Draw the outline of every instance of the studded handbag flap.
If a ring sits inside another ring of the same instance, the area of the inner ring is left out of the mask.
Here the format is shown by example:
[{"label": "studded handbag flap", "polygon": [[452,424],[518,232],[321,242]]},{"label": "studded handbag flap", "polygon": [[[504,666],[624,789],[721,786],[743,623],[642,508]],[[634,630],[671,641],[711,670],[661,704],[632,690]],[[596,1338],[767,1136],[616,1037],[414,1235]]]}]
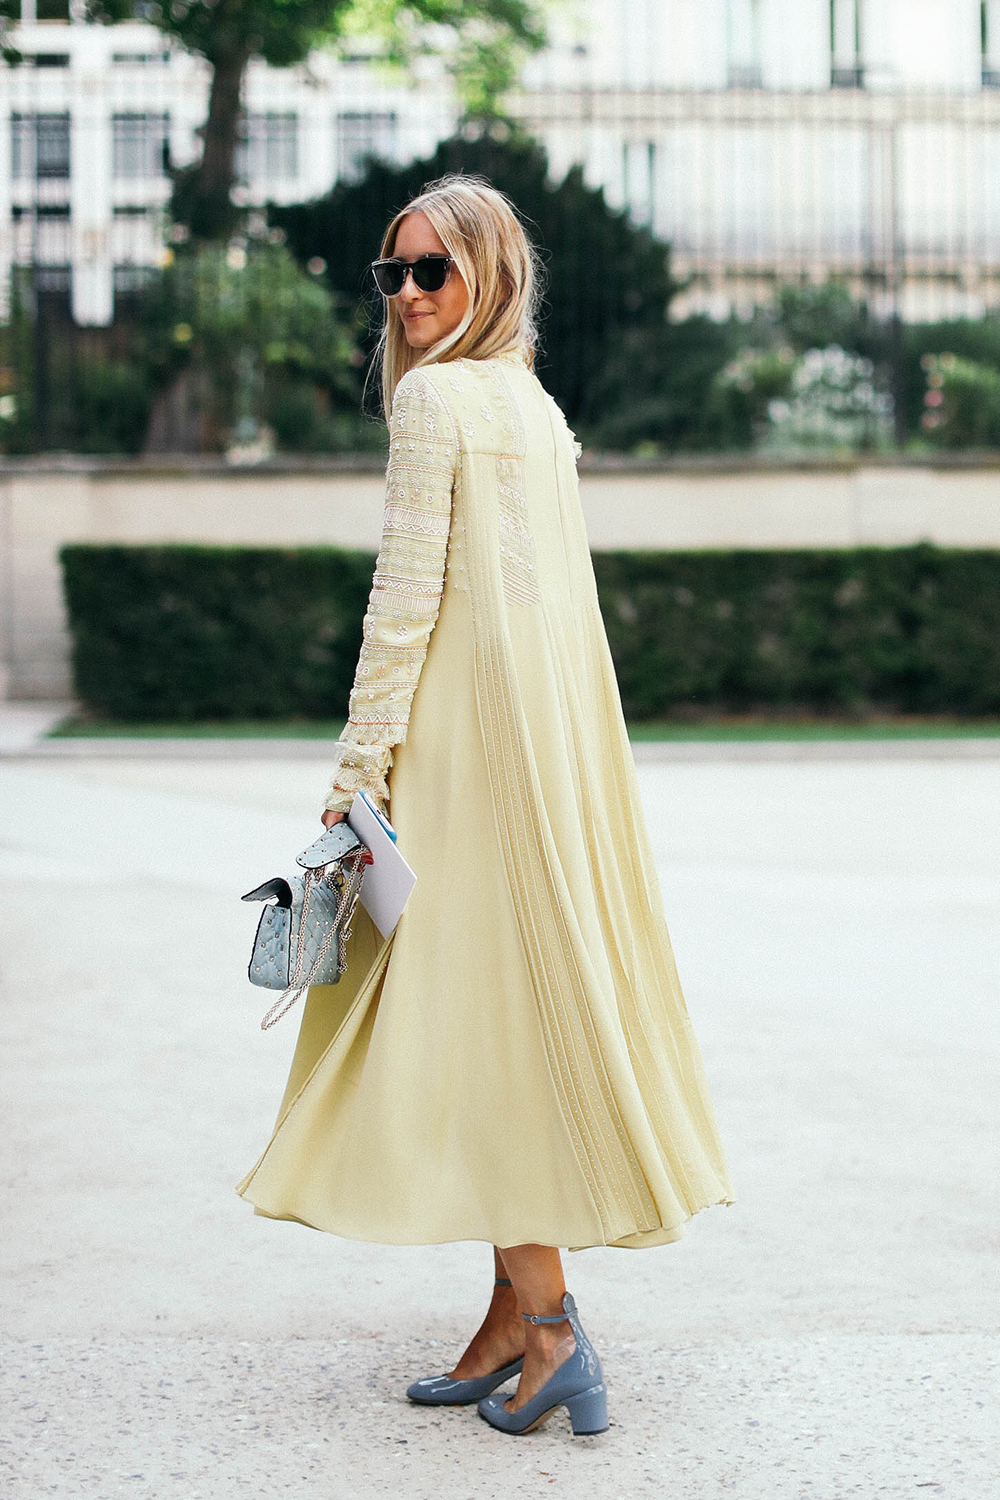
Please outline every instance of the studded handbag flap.
[{"label": "studded handbag flap", "polygon": [[294,1005],[310,984],[336,984],[346,968],[346,948],[369,851],[345,821],[334,825],[296,858],[306,873],[289,878],[275,877],[243,896],[241,900],[264,902],[248,969],[250,983],[283,993],[262,1019],[261,1029],[268,1029]]}]

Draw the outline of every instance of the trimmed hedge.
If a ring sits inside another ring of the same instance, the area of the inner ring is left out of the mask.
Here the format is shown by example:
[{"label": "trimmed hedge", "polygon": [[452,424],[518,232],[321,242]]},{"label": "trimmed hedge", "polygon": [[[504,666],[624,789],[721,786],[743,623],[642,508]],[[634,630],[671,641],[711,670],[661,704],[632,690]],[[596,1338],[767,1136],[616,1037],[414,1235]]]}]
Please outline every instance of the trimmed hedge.
[{"label": "trimmed hedge", "polygon": [[61,552],[73,650],[76,694],[89,710],[106,717],[128,721],[344,717],[361,641],[361,627],[372,579],[372,554],[323,548],[285,549],[181,545],[137,546],[70,545]]},{"label": "trimmed hedge", "polygon": [[[745,711],[803,711],[852,715],[893,712],[976,716],[1000,713],[1000,551],[943,549],[922,545],[896,549],[594,554],[598,588],[626,715],[634,721]],[[238,547],[73,545],[62,549],[77,694],[93,713],[119,720],[329,718],[346,713],[374,561],[373,554],[322,548],[262,549]]]},{"label": "trimmed hedge", "polygon": [[923,545],[889,549],[594,554],[601,603],[627,718],[640,721],[700,708],[728,711],[798,709],[860,716],[874,712],[983,716],[1000,711],[1000,551],[943,549]]}]

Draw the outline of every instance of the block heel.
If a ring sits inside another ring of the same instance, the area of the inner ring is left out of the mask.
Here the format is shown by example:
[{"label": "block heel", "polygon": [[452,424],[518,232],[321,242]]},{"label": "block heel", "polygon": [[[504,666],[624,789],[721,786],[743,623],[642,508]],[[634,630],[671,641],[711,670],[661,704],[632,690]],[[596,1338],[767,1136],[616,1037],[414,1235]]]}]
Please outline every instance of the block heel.
[{"label": "block heel", "polygon": [[580,1324],[574,1299],[567,1292],[563,1299],[563,1313],[553,1316],[522,1314],[526,1321],[536,1324],[554,1324],[565,1321],[570,1323],[576,1348],[535,1396],[516,1411],[507,1412],[503,1396],[487,1395],[477,1403],[479,1415],[497,1430],[521,1436],[538,1428],[561,1406],[565,1406],[569,1414],[574,1435],[597,1434],[608,1429],[606,1390],[600,1359]]},{"label": "block heel", "polygon": [[574,1435],[588,1435],[602,1433],[608,1429],[607,1396],[605,1384],[601,1384],[566,1400],[565,1404],[570,1416]]}]

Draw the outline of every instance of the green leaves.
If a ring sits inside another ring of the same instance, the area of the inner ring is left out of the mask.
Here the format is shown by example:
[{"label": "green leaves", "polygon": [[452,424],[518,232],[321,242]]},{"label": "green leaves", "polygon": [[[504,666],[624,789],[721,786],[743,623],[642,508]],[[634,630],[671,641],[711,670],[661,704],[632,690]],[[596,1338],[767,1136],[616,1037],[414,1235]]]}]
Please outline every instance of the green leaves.
[{"label": "green leaves", "polygon": [[[1000,714],[1000,552],[923,547],[758,552],[606,553],[594,556],[600,598],[627,718],[634,721],[693,718],[719,712],[805,712],[858,717],[896,713],[984,716]],[[125,721],[334,717],[346,710],[371,576],[372,554],[328,549],[271,549],[176,546],[75,546],[62,552],[74,650],[77,695],[97,714]]]},{"label": "green leaves", "polygon": [[[198,243],[179,253],[137,305],[137,360],[143,356],[165,388],[183,381],[197,393],[202,422],[202,447],[211,450],[249,442],[271,442],[266,429],[273,428],[280,444],[292,438],[296,447],[337,449],[350,444],[356,425],[353,419],[360,401],[359,355],[351,324],[328,285],[301,269],[288,251],[266,237],[249,237],[224,245]],[[351,430],[342,436],[332,429],[333,411],[339,404],[351,412]]]},{"label": "green leaves", "polygon": [[596,554],[593,562],[626,716],[637,721],[701,715],[712,712],[801,711],[863,717],[878,713],[988,715],[1000,712],[1000,552],[919,546],[891,549]]},{"label": "green leaves", "polygon": [[371,581],[372,555],[321,549],[268,549],[180,546],[70,546],[63,549],[62,560],[74,645],[74,676],[83,701],[96,713],[121,720],[150,721],[344,716],[360,644],[361,626]]},{"label": "green leaves", "polygon": [[587,186],[579,168],[573,168],[558,185],[550,181],[544,149],[510,129],[496,124],[466,132],[441,143],[431,156],[402,166],[371,160],[359,182],[341,183],[316,202],[271,210],[272,221],[287,230],[291,246],[302,262],[317,254],[327,260],[330,283],[355,303],[367,296],[375,319],[381,314],[381,301],[371,296],[367,269],[390,217],[429,180],[455,170],[484,176],[513,200],[541,254],[546,276],[540,375],[583,440],[628,447],[657,429],[667,444],[684,421],[696,416],[714,372],[726,357],[726,334],[715,325],[699,327],[692,362],[682,367],[673,351],[690,340],[690,331],[667,322],[667,310],[676,286],[670,272],[667,246],[607,204],[602,191]]},{"label": "green leaves", "polygon": [[922,366],[928,378],[921,429],[933,444],[949,449],[974,449],[986,447],[1000,447],[1000,371],[994,366],[963,358],[946,351],[940,355],[928,354],[923,357]]},{"label": "green leaves", "polygon": [[451,76],[467,117],[478,120],[503,116],[503,97],[515,84],[523,60],[545,44],[545,30],[539,7],[526,0],[418,0],[402,6],[395,0],[356,0],[343,11],[339,29],[345,38],[364,38],[369,44],[375,40],[386,62],[410,69],[420,57],[434,56]]},{"label": "green leaves", "polygon": [[[275,68],[299,64],[316,48],[363,38],[369,54],[391,65],[411,67],[420,56],[435,55],[450,72],[469,117],[493,117],[502,112],[502,96],[514,84],[523,57],[545,44],[539,7],[528,0],[368,0],[159,0],[150,13],[152,22],[188,50],[205,58],[213,68],[208,117],[203,129],[204,149],[200,162],[176,175],[173,214],[200,239],[226,239],[237,222],[232,196],[241,82],[249,58],[258,56]],[[132,18],[132,0],[87,0],[89,18],[110,23]]]}]

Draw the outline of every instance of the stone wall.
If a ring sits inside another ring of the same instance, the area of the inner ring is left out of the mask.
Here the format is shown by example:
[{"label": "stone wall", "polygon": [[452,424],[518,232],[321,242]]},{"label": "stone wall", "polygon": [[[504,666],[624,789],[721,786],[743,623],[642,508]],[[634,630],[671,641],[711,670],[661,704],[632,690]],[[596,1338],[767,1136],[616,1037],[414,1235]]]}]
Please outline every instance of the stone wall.
[{"label": "stone wall", "polygon": [[[283,464],[247,471],[200,463],[155,466],[68,460],[58,464],[10,463],[0,466],[0,656],[7,695],[13,698],[66,698],[70,692],[69,654],[57,551],[64,542],[193,542],[268,545],[326,544],[375,550],[379,541],[383,486],[380,468],[372,463]],[[581,465],[581,497],[594,550],[894,546],[925,540],[948,546],[1000,548],[1000,465],[963,463],[764,466],[708,461],[652,466],[597,463]]]}]

